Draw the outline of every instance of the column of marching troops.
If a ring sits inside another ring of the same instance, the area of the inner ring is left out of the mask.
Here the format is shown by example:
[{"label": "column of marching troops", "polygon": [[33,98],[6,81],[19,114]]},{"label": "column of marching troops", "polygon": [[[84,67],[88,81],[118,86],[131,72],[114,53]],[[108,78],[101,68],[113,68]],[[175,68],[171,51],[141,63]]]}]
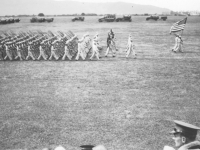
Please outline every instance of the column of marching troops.
[{"label": "column of marching troops", "polygon": [[[24,32],[20,32],[17,34],[13,32],[6,32],[0,35],[0,60],[42,60],[40,59],[49,60],[60,60],[58,59],[66,60],[66,58],[71,61],[73,57],[75,60],[79,60],[80,56],[83,60],[90,56],[91,61],[95,56],[99,61],[99,53],[102,48],[99,43],[99,38],[97,34],[91,39],[87,33],[80,39],[71,31],[66,32],[66,33],[59,31],[55,33],[50,32],[52,31],[44,32],[38,30],[33,32],[31,31]],[[112,56],[115,57],[115,53],[117,49],[115,43],[114,33],[113,33],[112,28],[108,34],[107,41],[107,49],[105,55],[107,58],[108,53],[112,51]],[[126,52],[126,58],[132,53],[136,56],[134,51],[134,47],[131,35],[129,35],[127,47]]]}]

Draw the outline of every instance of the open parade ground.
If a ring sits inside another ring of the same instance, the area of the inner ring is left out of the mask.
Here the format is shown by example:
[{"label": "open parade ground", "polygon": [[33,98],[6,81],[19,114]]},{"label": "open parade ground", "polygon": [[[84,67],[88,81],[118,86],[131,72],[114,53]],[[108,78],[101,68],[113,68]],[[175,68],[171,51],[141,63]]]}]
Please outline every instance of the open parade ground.
[{"label": "open parade ground", "polygon": [[[40,30],[46,32],[49,30],[53,32],[61,31],[66,32],[70,30],[80,38],[86,33],[89,33],[91,39],[98,31],[100,39],[100,43],[103,47],[100,60],[72,61],[67,60],[49,61],[0,61],[0,149],[41,149],[45,147],[52,148],[58,145],[62,145],[69,150],[80,150],[80,145],[89,144],[95,145],[102,144],[109,150],[162,150],[165,145],[173,146],[174,144],[169,134],[174,125],[172,120],[181,120],[200,125],[200,17],[189,16],[185,28],[182,35],[183,43],[183,53],[174,53],[170,50],[174,45],[174,35],[170,35],[169,31],[173,23],[181,20],[185,16],[168,16],[168,20],[146,21],[145,16],[132,16],[132,22],[109,22],[98,23],[98,16],[86,17],[84,22],[72,22],[70,17],[55,17],[53,22],[49,23],[30,23],[30,18],[26,17],[21,19],[20,23],[9,24],[0,26],[0,33],[3,31],[11,31],[15,32]],[[116,45],[118,50],[115,57],[109,56],[105,58],[106,42],[107,33],[112,28],[116,37]],[[125,58],[125,51],[129,33],[131,33],[135,47],[137,58]]]}]

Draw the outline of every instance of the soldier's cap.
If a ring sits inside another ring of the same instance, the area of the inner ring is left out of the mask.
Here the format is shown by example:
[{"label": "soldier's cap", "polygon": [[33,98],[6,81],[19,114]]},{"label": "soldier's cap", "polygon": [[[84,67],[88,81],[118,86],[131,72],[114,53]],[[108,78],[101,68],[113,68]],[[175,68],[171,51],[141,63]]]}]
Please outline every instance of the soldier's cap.
[{"label": "soldier's cap", "polygon": [[92,150],[93,147],[96,147],[92,145],[82,145],[80,146],[82,150]]},{"label": "soldier's cap", "polygon": [[182,135],[189,136],[196,136],[198,131],[199,129],[200,131],[200,127],[198,127],[194,125],[187,123],[186,123],[182,121],[174,120],[174,122],[176,126],[173,131],[172,131],[169,133],[174,134],[181,133]]}]

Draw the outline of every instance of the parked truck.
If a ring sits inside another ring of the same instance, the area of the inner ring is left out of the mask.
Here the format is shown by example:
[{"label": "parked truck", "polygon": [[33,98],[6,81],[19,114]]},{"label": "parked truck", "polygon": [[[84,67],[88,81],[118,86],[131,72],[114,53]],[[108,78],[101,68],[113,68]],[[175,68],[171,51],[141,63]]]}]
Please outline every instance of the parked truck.
[{"label": "parked truck", "polygon": [[114,14],[107,14],[102,17],[98,19],[100,20],[97,21],[102,22],[114,22],[116,18],[116,15]]},{"label": "parked truck", "polygon": [[152,15],[146,18],[147,22],[149,20],[156,20],[154,21],[161,20],[166,21],[167,17],[168,16],[161,16],[153,15],[155,16]]},{"label": "parked truck", "polygon": [[114,14],[107,14],[105,15],[98,19],[100,20],[97,21],[102,22],[131,22],[132,20],[131,19],[131,15],[127,15],[117,16]]},{"label": "parked truck", "polygon": [[132,21],[131,16],[132,15],[125,15],[121,16],[117,16],[116,18],[116,22],[131,22]]},{"label": "parked truck", "polygon": [[84,21],[85,18],[83,17],[75,17],[71,20],[74,22],[75,21]]}]

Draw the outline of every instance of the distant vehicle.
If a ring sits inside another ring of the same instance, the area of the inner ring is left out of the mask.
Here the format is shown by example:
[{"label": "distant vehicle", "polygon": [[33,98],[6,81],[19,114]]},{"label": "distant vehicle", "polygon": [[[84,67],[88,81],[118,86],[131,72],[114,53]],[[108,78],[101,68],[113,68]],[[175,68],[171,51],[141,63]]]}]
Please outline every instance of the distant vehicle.
[{"label": "distant vehicle", "polygon": [[53,22],[54,18],[45,18],[45,21],[48,22]]},{"label": "distant vehicle", "polygon": [[8,24],[18,22],[20,21],[19,18],[15,18],[15,19],[11,17],[9,18],[0,18],[0,24]]},{"label": "distant vehicle", "polygon": [[71,20],[74,22],[75,21],[84,21],[85,18],[83,17],[75,17]]},{"label": "distant vehicle", "polygon": [[152,16],[152,15],[146,18],[147,22],[149,20],[153,20],[157,21],[159,18],[159,16]]},{"label": "distant vehicle", "polygon": [[0,24],[7,24],[7,19],[5,18],[0,18]]},{"label": "distant vehicle", "polygon": [[18,18],[13,19],[16,21],[14,22],[20,22],[20,19]]},{"label": "distant vehicle", "polygon": [[116,18],[116,15],[114,14],[107,14],[102,17],[100,18],[99,19],[98,21],[101,22],[105,22],[103,21],[108,22],[114,22]]},{"label": "distant vehicle", "polygon": [[152,16],[152,15],[146,18],[147,22],[149,20],[153,20],[157,21],[158,19],[161,20],[166,21],[167,17],[168,16],[159,16],[161,17],[157,16]]},{"label": "distant vehicle", "polygon": [[116,22],[131,22],[132,21],[131,16],[132,15],[122,15],[124,16],[120,16],[116,17]]},{"label": "distant vehicle", "polygon": [[161,16],[160,19],[163,19],[161,20],[166,21],[167,20],[167,16]]},{"label": "distant vehicle", "polygon": [[30,19],[31,24],[32,23],[39,22],[53,22],[54,18],[50,18],[38,17],[34,17]]}]

